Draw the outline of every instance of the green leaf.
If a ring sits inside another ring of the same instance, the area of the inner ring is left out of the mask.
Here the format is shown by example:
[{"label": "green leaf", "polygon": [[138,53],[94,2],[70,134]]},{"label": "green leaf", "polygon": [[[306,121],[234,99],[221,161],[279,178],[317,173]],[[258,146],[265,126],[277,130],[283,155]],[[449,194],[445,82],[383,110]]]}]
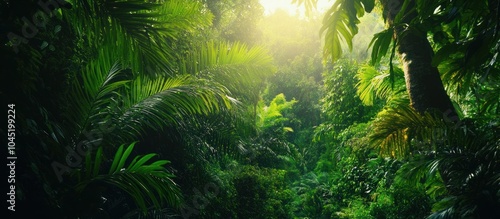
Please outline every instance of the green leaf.
[{"label": "green leaf", "polygon": [[393,37],[394,31],[392,27],[375,34],[371,41],[368,47],[372,47],[371,60],[371,65],[375,65],[375,64],[380,62],[381,58],[386,55]]},{"label": "green leaf", "polygon": [[[141,166],[145,163],[149,161],[152,157],[156,156],[156,154],[152,153],[153,154],[149,154],[142,157],[136,162],[132,161],[134,162],[130,163],[129,170],[132,171],[136,170],[137,168]],[[136,157],[136,159],[138,158],[140,157]],[[166,164],[165,162],[164,164]],[[159,166],[161,166],[160,164]]]},{"label": "green leaf", "polygon": [[411,1],[409,0],[404,0],[403,5],[402,4],[401,8],[398,13],[394,19],[394,23],[399,24],[397,23],[402,23],[401,20],[404,16],[410,13],[414,10],[416,10],[416,8],[413,8],[408,11],[407,10],[408,7]]},{"label": "green leaf", "polygon": [[125,163],[128,158],[128,157],[132,151],[134,147],[136,142],[135,142],[131,144],[127,147],[127,148],[122,155],[118,164],[116,167],[115,173],[117,171],[119,171],[124,167]]},{"label": "green leaf", "polygon": [[110,169],[108,173],[109,174],[115,173],[117,169],[117,167],[120,161],[122,156],[123,150],[124,145],[121,145],[116,152],[114,157],[113,162]]},{"label": "green leaf", "polygon": [[369,13],[372,11],[375,5],[375,1],[373,0],[361,0],[362,3],[366,12]]},{"label": "green leaf", "polygon": [[57,33],[61,31],[61,26],[60,25],[56,25],[54,29],[54,33]]},{"label": "green leaf", "polygon": [[95,158],[94,165],[91,176],[97,176],[99,174],[100,166],[102,162],[102,154],[103,150],[102,147],[99,147],[96,153]]},{"label": "green leaf", "polygon": [[293,129],[290,127],[283,127],[283,130],[286,132],[293,132]]},{"label": "green leaf", "polygon": [[399,98],[399,94],[405,91],[405,87],[404,74],[402,70],[397,67],[392,74],[395,76],[394,83],[391,78],[391,73],[389,73],[375,69],[376,68],[372,66],[366,65],[360,68],[356,74],[356,78],[358,79],[358,83],[356,84],[357,92],[356,92],[362,101],[364,105],[370,106],[374,104],[375,97],[379,97],[389,102],[395,98]]},{"label": "green leaf", "polygon": [[[456,129],[452,123],[443,119],[443,115],[438,113],[435,114],[428,112],[421,114],[417,112],[407,103],[402,103],[385,109],[378,114],[373,124],[372,134],[369,136],[371,145],[380,149],[381,153],[393,157],[406,157],[415,151],[433,151],[437,150],[436,145],[446,140],[452,136],[454,140],[463,138],[463,133]],[[418,144],[414,142],[420,139],[426,139]]]},{"label": "green leaf", "polygon": [[362,9],[361,4],[348,1],[336,1],[330,10],[326,14],[323,20],[323,25],[320,31],[320,35],[324,34],[325,42],[323,53],[324,61],[330,56],[333,62],[337,61],[342,55],[342,42],[347,44],[348,48],[352,50],[352,38],[358,33],[358,29],[357,25],[359,22],[358,16],[362,16]]},{"label": "green leaf", "polygon": [[[131,143],[123,152],[124,145],[121,145],[116,152],[113,161],[113,163],[108,173],[99,175],[98,171],[101,167],[102,153],[102,147],[96,152],[93,170],[89,169],[85,169],[86,173],[79,173],[92,176],[87,178],[76,185],[77,192],[87,192],[85,189],[91,184],[99,182],[115,186],[120,189],[129,194],[140,209],[145,213],[151,203],[157,209],[161,208],[165,202],[174,207],[179,207],[181,200],[181,193],[179,187],[172,179],[174,175],[166,170],[164,166],[170,162],[166,160],[159,160],[147,165],[146,163],[157,154],[149,154],[142,156],[136,156],[131,163],[126,167],[124,163],[131,153],[134,147],[135,143]],[[86,158],[87,166],[91,163]],[[93,171],[93,175],[88,173]]]}]

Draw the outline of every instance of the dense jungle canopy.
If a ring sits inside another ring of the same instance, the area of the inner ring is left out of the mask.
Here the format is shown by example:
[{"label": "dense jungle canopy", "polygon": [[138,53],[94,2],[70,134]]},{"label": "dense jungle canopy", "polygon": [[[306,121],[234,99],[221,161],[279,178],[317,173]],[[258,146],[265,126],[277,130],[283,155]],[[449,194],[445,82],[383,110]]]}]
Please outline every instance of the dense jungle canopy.
[{"label": "dense jungle canopy", "polygon": [[2,0],[0,4],[0,57],[2,64],[0,93],[3,112],[0,128],[0,139],[5,148],[6,203],[4,209],[8,218],[262,218],[293,219],[324,218],[500,218],[500,0],[136,0]]}]

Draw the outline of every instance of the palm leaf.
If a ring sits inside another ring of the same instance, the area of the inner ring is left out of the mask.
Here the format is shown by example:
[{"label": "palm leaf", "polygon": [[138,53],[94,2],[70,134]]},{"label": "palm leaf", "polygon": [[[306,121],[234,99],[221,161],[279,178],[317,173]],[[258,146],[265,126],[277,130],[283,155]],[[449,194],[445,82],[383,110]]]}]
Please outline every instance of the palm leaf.
[{"label": "palm leaf", "polygon": [[[182,117],[191,114],[205,114],[216,111],[223,107],[229,107],[235,101],[226,94],[230,93],[223,87],[215,83],[189,76],[181,76],[174,78],[164,78],[152,79],[137,77],[132,81],[130,71],[123,70],[119,64],[113,64],[113,57],[115,53],[115,47],[106,43],[101,48],[96,59],[90,61],[83,70],[80,77],[74,77],[72,84],[72,90],[67,97],[68,102],[67,109],[68,127],[72,127],[70,133],[75,133],[74,143],[79,143],[84,132],[105,134],[112,130],[101,130],[101,123],[105,122],[122,125],[119,130],[115,130],[108,139],[112,139],[114,136],[124,140],[123,142],[135,141],[140,134],[144,134],[147,128],[158,130],[164,126],[176,123]],[[100,142],[103,138],[91,139],[95,142]]]},{"label": "palm leaf", "polygon": [[343,54],[341,42],[347,43],[349,49],[352,49],[352,40],[354,36],[358,31],[357,26],[350,25],[349,18],[346,11],[330,11],[331,15],[324,17],[329,19],[323,21],[323,26],[320,32],[322,33],[326,31],[325,36],[325,42],[323,54],[324,59],[331,55],[332,62],[338,60]]},{"label": "palm leaf", "polygon": [[251,100],[254,104],[258,99],[259,86],[262,84],[266,77],[270,76],[275,70],[272,62],[272,58],[264,48],[256,46],[250,47],[241,43],[234,43],[209,41],[200,45],[198,49],[191,53],[181,61],[179,72],[196,75],[203,78],[208,78],[217,82],[225,86],[233,95]]},{"label": "palm leaf", "polygon": [[188,2],[179,0],[165,1],[160,1],[154,4],[144,0],[109,0],[103,1],[89,0],[75,2],[74,9],[69,11],[63,15],[72,26],[76,33],[85,40],[92,50],[98,50],[103,45],[103,41],[106,37],[113,36],[117,39],[109,44],[122,48],[132,49],[115,53],[115,57],[124,59],[126,64],[134,63],[133,70],[154,75],[165,72],[172,72],[176,55],[176,51],[171,45],[182,33],[191,32],[209,25],[211,20],[211,15],[203,11],[203,5],[196,1]]},{"label": "palm leaf", "polygon": [[336,61],[343,55],[342,43],[346,44],[349,50],[352,50],[352,39],[358,32],[358,28],[359,18],[363,16],[365,11],[370,13],[374,6],[374,0],[337,0],[326,14],[323,20],[323,25],[320,31],[320,35],[324,33],[325,43],[323,52],[323,56],[325,60],[330,56],[333,63]]},{"label": "palm leaf", "polygon": [[[404,157],[410,155],[416,151],[422,150],[429,151],[435,151],[439,142],[443,140],[450,128],[450,122],[428,112],[420,114],[413,109],[408,105],[398,105],[398,106],[385,109],[378,114],[373,124],[373,131],[370,137],[371,145],[380,149],[381,153],[393,157]],[[411,139],[417,139],[424,144],[413,144]]]},{"label": "palm leaf", "polygon": [[115,136],[124,141],[133,140],[150,130],[160,130],[166,126],[177,124],[187,117],[191,119],[193,115],[206,115],[219,110],[223,107],[229,108],[236,101],[229,97],[225,88],[205,80],[195,78],[187,75],[172,78],[148,79],[136,78],[130,86],[130,90],[123,102],[123,106],[119,112],[113,116],[113,120],[118,129]]},{"label": "palm leaf", "polygon": [[[99,151],[93,161],[91,158],[91,153],[87,154],[86,161],[86,168],[78,171],[80,182],[76,187],[77,191],[84,192],[91,185],[99,182],[114,186],[122,190],[130,195],[134,201],[141,209],[145,214],[149,205],[153,205],[156,209],[160,209],[166,203],[174,207],[179,207],[181,202],[181,192],[177,185],[172,179],[174,175],[168,172],[164,166],[170,162],[162,159],[149,164],[144,164],[151,160],[156,154],[150,154],[143,156],[137,156],[127,167],[125,164],[134,148],[135,143],[131,143],[125,150],[123,145],[120,146],[115,154],[111,168],[104,174],[101,165],[103,156],[99,156]],[[94,166],[93,170],[87,167]]]},{"label": "palm leaf", "polygon": [[[87,65],[85,70],[80,76],[73,79],[71,83],[71,91],[66,95],[67,109],[64,115],[67,120],[66,123],[67,130],[74,135],[74,140],[79,141],[82,137],[83,131],[98,127],[100,122],[108,120],[108,116],[105,112],[109,111],[111,106],[115,105],[114,100],[121,98],[121,96],[117,91],[127,84],[129,81],[123,79],[124,72],[119,64],[115,62],[114,65],[110,59],[103,61],[92,61]],[[95,141],[99,141],[102,139],[91,139]]]},{"label": "palm leaf", "polygon": [[[419,182],[425,181],[425,186],[428,194],[435,198],[442,198],[433,207],[434,212],[429,218],[440,218],[446,216],[455,218],[482,217],[485,215],[499,215],[500,212],[492,212],[491,207],[500,204],[498,191],[500,190],[500,175],[496,170],[500,167],[498,163],[500,148],[498,140],[494,134],[485,133],[486,130],[475,130],[473,127],[463,126],[459,128],[448,128],[442,142],[436,150],[418,154],[401,168],[398,172],[398,180],[404,180],[408,183],[418,186]],[[495,132],[495,127],[489,127],[486,132]]]},{"label": "palm leaf", "polygon": [[388,28],[374,35],[369,45],[369,47],[373,47],[372,49],[371,58],[371,62],[370,60],[371,65],[375,65],[375,64],[380,62],[381,58],[386,55],[393,37],[394,32],[394,28]]},{"label": "palm leaf", "polygon": [[395,99],[393,98],[398,98],[397,94],[404,92],[406,90],[405,87],[403,71],[398,68],[395,69],[395,73],[396,79],[393,84],[390,79],[390,73],[375,69],[375,67],[366,65],[361,67],[358,71],[356,75],[358,82],[356,85],[358,95],[362,101],[364,105],[370,106],[373,105],[376,96],[377,97],[389,101]]}]

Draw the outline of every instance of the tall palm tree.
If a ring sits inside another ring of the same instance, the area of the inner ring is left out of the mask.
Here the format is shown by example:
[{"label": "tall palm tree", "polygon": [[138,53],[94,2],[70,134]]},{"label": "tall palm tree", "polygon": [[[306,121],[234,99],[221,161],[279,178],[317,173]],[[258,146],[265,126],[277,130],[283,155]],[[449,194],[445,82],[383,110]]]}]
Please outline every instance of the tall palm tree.
[{"label": "tall palm tree", "polygon": [[[499,204],[498,191],[498,175],[493,172],[498,168],[492,155],[478,162],[477,157],[492,154],[498,154],[497,132],[492,136],[460,121],[458,113],[444,88],[440,73],[443,72],[450,85],[457,87],[460,92],[475,92],[476,87],[471,83],[497,78],[498,69],[497,58],[500,51],[500,35],[498,34],[500,1],[495,0],[471,1],[380,0],[379,5],[387,25],[385,30],[375,35],[371,43],[372,49],[372,64],[379,63],[382,57],[390,51],[389,76],[394,84],[396,74],[392,62],[396,53],[400,56],[403,67],[405,81],[411,107],[402,102],[388,107],[379,114],[373,123],[372,144],[389,156],[408,157],[424,157],[425,165],[419,165],[424,169],[441,178],[450,198],[433,217],[485,217],[487,210],[482,207],[487,206],[491,209],[498,209]],[[337,0],[326,14],[322,31],[325,38],[324,55],[335,61],[342,56],[342,41],[352,50],[352,40],[358,31],[359,18],[373,10],[375,6],[375,0]],[[387,93],[384,85],[383,80],[373,80],[373,76],[371,80],[360,81],[361,94],[369,104],[374,93],[369,86],[378,86],[379,95]],[[477,96],[487,109],[495,108],[499,96],[487,91],[487,95]],[[490,91],[495,87],[479,82]],[[316,2],[313,0],[302,0],[301,2]],[[416,165],[411,161],[408,166]],[[361,76],[367,76],[368,71]],[[498,217],[498,211],[493,212]]]},{"label": "tall palm tree", "polygon": [[[498,167],[495,161],[496,155],[500,149],[497,139],[499,133],[494,121],[498,119],[497,113],[490,118],[490,124],[486,124],[481,117],[474,119],[466,119],[459,123],[439,113],[427,112],[422,114],[409,107],[406,93],[401,91],[405,91],[402,75],[395,67],[395,82],[391,83],[388,73],[378,72],[373,67],[367,66],[358,71],[358,91],[365,104],[370,104],[376,96],[387,100],[386,108],[378,114],[373,123],[370,136],[371,145],[379,150],[383,155],[409,160],[399,171],[399,179],[415,184],[418,188],[418,182],[425,181],[424,185],[432,197],[438,200],[434,207],[435,211],[430,218],[449,218],[468,217],[493,218],[500,213],[487,209],[496,209],[500,203],[498,198],[498,174],[494,173]],[[493,100],[499,97],[490,92],[489,96],[497,96]],[[487,104],[496,104],[486,100]]]},{"label": "tall palm tree", "polygon": [[[453,105],[444,89],[437,66],[446,67],[447,77],[469,89],[471,75],[481,75],[485,78],[491,70],[497,71],[496,59],[500,50],[498,27],[499,4],[497,0],[488,1],[484,0],[473,3],[461,0],[445,1],[403,0],[380,0],[379,5],[387,25],[385,30],[375,35],[372,41],[372,63],[377,63],[387,52],[391,50],[391,62],[389,63],[392,77],[392,60],[396,52],[400,55],[411,105],[421,113],[429,109],[437,109],[444,113],[449,111],[454,117],[456,113]],[[342,56],[343,42],[352,50],[352,39],[357,34],[359,19],[367,12],[371,12],[375,7],[375,0],[340,0],[335,2],[324,18],[322,32],[325,38],[324,54],[325,58],[331,57],[334,62]],[[298,0],[302,4],[315,4],[316,0]],[[428,38],[429,33],[432,37],[433,45]]]}]

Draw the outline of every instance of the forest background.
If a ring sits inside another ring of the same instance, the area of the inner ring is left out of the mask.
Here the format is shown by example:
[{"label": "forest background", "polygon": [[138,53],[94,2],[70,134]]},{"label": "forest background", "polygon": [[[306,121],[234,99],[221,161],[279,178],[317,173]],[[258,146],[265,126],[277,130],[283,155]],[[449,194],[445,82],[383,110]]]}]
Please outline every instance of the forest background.
[{"label": "forest background", "polygon": [[267,15],[258,0],[152,0],[10,1],[1,1],[0,18],[2,76],[0,93],[5,114],[0,130],[1,141],[7,148],[6,161],[15,156],[15,171],[9,166],[5,167],[8,180],[6,211],[14,218],[22,218],[35,212],[41,218],[496,218],[500,215],[500,117],[500,66],[497,60],[500,49],[500,1],[496,0],[378,0],[338,0],[330,3],[331,9],[315,14],[316,0],[294,1],[307,12],[299,17],[281,9]]}]

